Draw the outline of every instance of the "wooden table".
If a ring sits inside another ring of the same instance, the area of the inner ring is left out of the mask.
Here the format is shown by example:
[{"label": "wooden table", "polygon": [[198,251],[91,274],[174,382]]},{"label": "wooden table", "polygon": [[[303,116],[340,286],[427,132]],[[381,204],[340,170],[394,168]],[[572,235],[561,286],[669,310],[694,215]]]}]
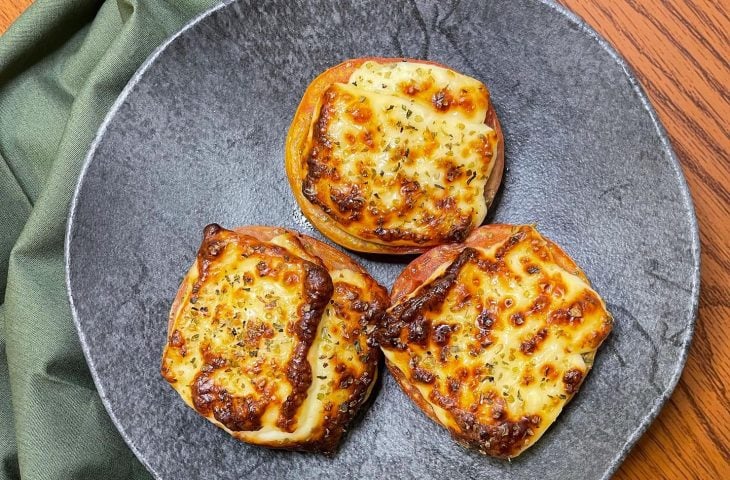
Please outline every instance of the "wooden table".
[{"label": "wooden table", "polygon": [[[700,228],[702,255],[702,288],[696,332],[687,364],[678,386],[656,421],[638,443],[615,477],[619,479],[652,478],[681,479],[730,479],[730,400],[725,383],[730,380],[730,232],[730,40],[730,0],[560,0],[563,4],[583,18],[615,46],[637,73],[670,137],[675,151],[681,162],[693,196]],[[0,32],[4,32],[10,23],[30,4],[32,0],[0,0]]]}]

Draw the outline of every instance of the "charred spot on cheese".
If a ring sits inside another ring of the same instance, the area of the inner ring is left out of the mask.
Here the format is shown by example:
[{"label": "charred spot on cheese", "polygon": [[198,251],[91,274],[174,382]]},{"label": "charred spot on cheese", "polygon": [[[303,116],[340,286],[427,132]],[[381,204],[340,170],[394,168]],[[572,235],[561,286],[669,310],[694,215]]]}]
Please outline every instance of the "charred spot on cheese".
[{"label": "charred spot on cheese", "polygon": [[302,157],[302,195],[328,215],[346,232],[360,239],[379,244],[424,246],[463,241],[470,231],[483,221],[487,208],[484,189],[495,162],[497,153],[497,133],[484,123],[489,104],[488,92],[481,82],[443,67],[406,62],[380,63],[368,60],[352,73],[348,83],[334,83],[324,93],[312,123],[311,140]]},{"label": "charred spot on cheese", "polygon": [[247,442],[279,448],[334,452],[347,424],[368,396],[377,372],[378,350],[374,348],[371,337],[377,321],[388,304],[384,289],[360,269],[331,269],[295,234],[281,229],[268,241],[213,225],[206,228],[196,262],[184,281],[172,312],[169,336],[163,357],[162,374],[192,408],[236,437]]},{"label": "charred spot on cheese", "polygon": [[546,328],[542,328],[527,340],[521,343],[520,349],[524,354],[528,355],[532,355],[540,345],[544,341],[548,334],[548,330]]},{"label": "charred spot on cheese", "polygon": [[583,372],[576,368],[566,371],[563,377],[563,382],[565,385],[565,391],[570,394],[576,393],[583,378]]},{"label": "charred spot on cheese", "polygon": [[553,422],[569,399],[575,394],[590,368],[595,351],[611,329],[611,318],[603,302],[584,277],[567,270],[555,257],[547,242],[532,226],[518,226],[504,240],[484,246],[467,242],[457,255],[434,269],[427,280],[405,295],[385,313],[376,333],[389,368],[404,389],[428,415],[448,429],[458,441],[490,455],[509,458],[517,455],[534,443]]}]

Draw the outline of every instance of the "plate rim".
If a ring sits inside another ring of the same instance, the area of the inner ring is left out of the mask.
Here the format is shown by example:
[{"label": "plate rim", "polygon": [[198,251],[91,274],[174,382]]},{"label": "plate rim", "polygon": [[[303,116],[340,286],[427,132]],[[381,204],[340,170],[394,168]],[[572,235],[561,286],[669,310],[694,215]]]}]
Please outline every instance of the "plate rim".
[{"label": "plate rim", "polygon": [[[663,125],[657,115],[634,71],[610,43],[580,17],[554,0],[529,0],[544,5],[566,18],[582,32],[598,43],[621,68],[642,105],[650,117],[677,178],[683,201],[687,206],[691,231],[691,251],[694,267],[692,274],[690,319],[682,339],[680,355],[665,390],[658,395],[648,412],[619,449],[600,478],[604,480],[610,479],[624,461],[639,439],[654,421],[678,384],[689,354],[698,316],[701,270],[701,251],[696,210],[686,178]],[[64,279],[73,321],[78,335],[83,353],[98,394],[106,411],[115,427],[128,447],[155,479],[164,478],[150,463],[138,448],[113,410],[89,350],[89,346],[75,304],[71,281],[71,258],[70,249],[76,217],[78,200],[88,169],[94,158],[98,147],[117,112],[149,68],[170,45],[204,19],[236,2],[236,0],[223,0],[193,18],[154,50],[137,69],[110,108],[99,127],[84,159],[71,200],[66,225],[64,240]]]}]

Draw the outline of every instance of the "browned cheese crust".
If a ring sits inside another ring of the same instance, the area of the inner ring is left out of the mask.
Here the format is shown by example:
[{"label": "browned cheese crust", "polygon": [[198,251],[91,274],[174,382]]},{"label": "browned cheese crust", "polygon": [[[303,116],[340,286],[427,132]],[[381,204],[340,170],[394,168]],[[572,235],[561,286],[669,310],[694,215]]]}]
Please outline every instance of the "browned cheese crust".
[{"label": "browned cheese crust", "polygon": [[595,352],[612,328],[612,319],[603,302],[574,263],[565,253],[530,226],[495,225],[479,228],[463,244],[443,246],[417,259],[396,282],[391,296],[394,303],[383,318],[376,335],[385,354],[388,367],[405,392],[428,416],[448,429],[458,442],[492,456],[507,458],[515,457],[537,441],[576,392],[591,367]]},{"label": "browned cheese crust", "polygon": [[305,215],[328,237],[347,248],[373,253],[410,253],[426,251],[430,246],[462,241],[483,220],[500,183],[503,169],[503,139],[500,127],[486,87],[476,80],[434,63],[419,60],[364,58],[345,62],[323,73],[309,87],[295,116],[287,141],[287,172],[296,198]]},{"label": "browned cheese crust", "polygon": [[368,397],[376,377],[379,351],[372,346],[371,335],[388,302],[386,291],[346,255],[310,237],[282,229],[256,226],[228,230],[211,224],[204,230],[204,237],[195,263],[183,281],[171,310],[161,372],[186,403],[207,419],[243,441],[271,447],[333,453],[348,424]]}]

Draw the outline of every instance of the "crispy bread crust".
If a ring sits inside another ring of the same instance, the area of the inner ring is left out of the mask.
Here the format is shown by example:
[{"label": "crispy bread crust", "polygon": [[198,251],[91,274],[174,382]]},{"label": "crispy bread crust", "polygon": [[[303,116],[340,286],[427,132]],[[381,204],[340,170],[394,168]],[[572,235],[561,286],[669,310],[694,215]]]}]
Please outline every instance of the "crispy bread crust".
[{"label": "crispy bread crust", "polygon": [[[423,323],[423,312],[435,311],[458,282],[457,278],[463,266],[478,256],[476,249],[487,250],[494,246],[501,245],[495,252],[495,258],[502,257],[520,239],[527,227],[497,224],[477,228],[463,243],[443,245],[432,249],[410,263],[396,280],[391,291],[391,307],[383,318],[376,337],[387,354],[385,360],[387,367],[402,389],[427,416],[447,429],[457,443],[488,455],[503,458],[513,458],[532,445],[545,430],[545,419],[535,412],[526,412],[520,416],[504,415],[502,410],[493,410],[491,421],[483,422],[471,411],[451,398],[442,396],[438,390],[431,390],[428,399],[418,386],[434,385],[436,371],[423,370],[413,356],[407,366],[398,356],[397,364],[388,359],[397,352],[412,352],[412,347],[434,350],[433,337],[438,334],[437,319]],[[571,258],[553,242],[541,237],[553,263],[565,271],[578,277],[590,286],[586,276]],[[588,363],[584,370],[568,369],[562,379],[564,398],[568,400],[576,393],[590,368]],[[595,351],[610,332],[612,323],[610,315],[606,311],[606,318],[589,340],[592,350],[583,358],[592,362]],[[545,339],[548,330],[541,330],[533,337],[523,342],[519,350],[529,358]],[[549,322],[565,324],[567,316],[560,310],[553,310]],[[584,306],[586,313],[592,308],[603,308],[602,300],[589,300]],[[453,420],[445,424],[436,412],[446,410]],[[494,320],[487,317],[485,324],[488,330],[492,328]],[[447,346],[450,333],[447,328],[444,339]],[[408,332],[405,341],[401,335],[403,331]],[[530,439],[534,431],[539,432],[537,437]],[[487,347],[494,343],[491,339],[486,342]],[[447,375],[459,370],[447,370]],[[461,353],[467,355],[462,346]],[[476,317],[477,326],[481,320]]]},{"label": "crispy bread crust", "polygon": [[[403,58],[364,57],[356,59],[348,60],[325,71],[313,80],[306,90],[295,114],[286,140],[285,151],[285,160],[287,175],[295,198],[305,216],[326,236],[335,243],[352,250],[369,253],[402,254],[422,253],[428,251],[432,246],[422,246],[386,245],[365,240],[346,232],[318,206],[309,201],[303,194],[302,185],[305,175],[302,158],[311,140],[311,128],[322,96],[333,83],[346,83],[353,72],[367,61],[375,61],[379,63],[388,63],[404,61],[426,64],[448,68],[435,62]],[[490,102],[486,117],[485,123],[497,132],[497,159],[484,190],[485,205],[490,206],[499,188],[504,170],[504,140],[502,130],[492,103]]]},{"label": "crispy bread crust", "polygon": [[[353,389],[348,401],[328,417],[313,436],[302,441],[288,442],[274,441],[270,442],[262,441],[251,442],[250,438],[241,438],[251,430],[255,430],[255,419],[244,424],[244,431],[236,431],[224,423],[210,418],[209,412],[199,411],[205,416],[236,438],[271,448],[314,452],[318,453],[331,454],[335,452],[347,426],[370,395],[377,377],[377,367],[381,354],[380,350],[374,347],[372,342],[368,340],[368,354],[365,360],[365,370],[360,377],[352,379]],[[372,299],[361,313],[361,322],[362,326],[375,323],[389,305],[389,300],[386,289],[375,282],[363,268],[344,253],[314,238],[286,229],[267,226],[246,226],[233,229],[233,233],[262,242],[267,242],[285,233],[293,235],[306,255],[299,255],[314,270],[329,272],[340,270],[347,270],[365,276]],[[175,344],[175,321],[182,307],[189,301],[200,273],[205,272],[206,250],[222,228],[215,224],[205,227],[203,241],[195,262],[181,283],[171,307],[168,321],[167,344],[166,349]],[[162,374],[171,384],[175,381],[163,364]],[[291,407],[294,412],[304,398],[300,398]],[[210,396],[217,393],[207,391],[202,394]],[[328,300],[334,294],[329,290]],[[284,249],[272,244],[275,249]],[[305,352],[302,358],[307,358]]]},{"label": "crispy bread crust", "polygon": [[[510,236],[514,227],[507,224],[493,224],[480,227],[473,231],[467,238],[464,243],[442,245],[434,248],[412,261],[396,279],[391,290],[391,301],[394,305],[404,296],[409,294],[431,276],[435,270],[445,263],[453,261],[462,249],[469,246],[488,248],[503,241]],[[549,239],[545,239],[548,247],[553,254],[557,263],[568,272],[576,274],[588,283],[588,280],[583,272],[575,263],[562,249]]]}]

